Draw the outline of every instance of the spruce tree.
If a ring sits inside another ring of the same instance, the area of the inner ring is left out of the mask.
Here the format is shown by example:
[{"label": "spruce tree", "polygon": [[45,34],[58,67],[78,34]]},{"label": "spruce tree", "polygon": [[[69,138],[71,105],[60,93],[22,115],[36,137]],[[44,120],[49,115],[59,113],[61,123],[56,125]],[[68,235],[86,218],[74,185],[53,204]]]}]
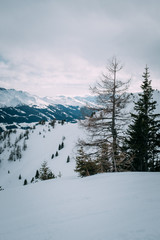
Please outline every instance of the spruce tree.
[{"label": "spruce tree", "polygon": [[40,171],[36,170],[35,178],[38,179],[39,177],[39,172]]},{"label": "spruce tree", "polygon": [[42,180],[46,180],[51,179],[56,177],[54,175],[48,166],[46,161],[45,160],[42,164],[39,172],[40,172],[39,178]]},{"label": "spruce tree", "polygon": [[76,157],[76,165],[75,172],[78,172],[81,177],[84,177],[96,174],[98,171],[97,167],[97,163],[96,161],[92,161],[90,157],[85,153],[83,148],[82,145],[80,149],[78,149],[78,155]]},{"label": "spruce tree", "polygon": [[71,162],[70,161],[70,156],[68,156],[67,159],[67,163]]},{"label": "spruce tree", "polygon": [[24,181],[24,184],[22,185],[27,185],[28,183],[26,178]]},{"label": "spruce tree", "polygon": [[141,86],[143,91],[139,95],[139,100],[135,104],[135,108],[134,106],[135,113],[131,113],[132,122],[129,126],[127,132],[127,137],[125,141],[126,146],[125,147],[132,164],[133,170],[138,171],[146,171],[153,170],[155,165],[155,161],[157,157],[158,151],[158,143],[160,138],[158,133],[160,128],[160,122],[159,120],[160,114],[155,114],[156,105],[156,101],[153,100],[153,90],[151,84],[151,80],[149,80],[150,77],[147,65],[144,73],[142,76],[144,80]]}]

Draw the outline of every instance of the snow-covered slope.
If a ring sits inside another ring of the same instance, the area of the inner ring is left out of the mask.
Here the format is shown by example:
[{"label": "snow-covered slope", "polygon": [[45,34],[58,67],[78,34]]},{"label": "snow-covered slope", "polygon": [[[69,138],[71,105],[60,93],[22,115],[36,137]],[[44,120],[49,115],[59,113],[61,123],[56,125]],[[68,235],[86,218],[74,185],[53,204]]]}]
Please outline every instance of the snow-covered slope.
[{"label": "snow-covered slope", "polygon": [[6,128],[5,124],[9,124],[13,125],[8,127],[15,127],[18,125],[16,124],[36,122],[43,120],[52,120],[50,119],[65,120],[70,122],[74,122],[79,119],[83,119],[85,114],[90,114],[86,106],[87,104],[91,106],[95,105],[95,97],[90,96],[80,97],[71,97],[61,96],[49,98],[50,97],[41,98],[22,91],[17,91],[13,89],[8,89],[0,88],[0,130]]},{"label": "snow-covered slope", "polygon": [[[44,125],[38,124],[32,129],[27,130],[29,132],[27,141],[26,138],[26,130],[19,129],[7,136],[5,140],[1,140],[0,146],[3,151],[0,155],[0,185],[5,189],[9,187],[22,186],[25,178],[30,183],[31,179],[35,177],[36,171],[40,169],[42,163],[46,160],[53,173],[57,176],[60,172],[64,178],[71,175],[75,176],[74,167],[75,169],[75,160],[73,159],[75,146],[78,139],[83,133],[78,124],[66,123],[63,125],[57,122],[54,128],[48,123]],[[11,152],[17,153],[17,149],[18,145],[21,149],[22,158],[18,159],[13,155],[13,159],[9,160]],[[63,141],[65,147],[59,151],[58,148]],[[24,142],[27,146],[25,152],[23,149]],[[68,155],[70,158],[70,162],[66,163]],[[56,151],[58,151],[58,155],[59,156],[55,157]],[[54,154],[54,158],[51,160],[52,154]],[[19,175],[23,178],[19,181]],[[1,134],[4,136],[4,133]]]},{"label": "snow-covered slope", "polygon": [[0,228],[0,239],[3,240],[55,240],[107,240],[160,240],[160,213],[159,209],[160,195],[160,173],[111,173],[109,174],[102,174],[82,179],[71,176],[68,178],[59,178],[25,186],[11,189],[0,192],[0,211],[1,215]]},{"label": "snow-covered slope", "polygon": [[[24,130],[20,129],[7,135],[1,143],[3,151],[0,155],[0,184],[5,191],[0,191],[0,212],[1,216],[0,227],[0,240],[58,240],[79,240],[83,239],[90,240],[143,240],[160,240],[160,213],[159,209],[160,195],[160,173],[114,173],[98,174],[91,177],[81,178],[74,172],[75,164],[75,145],[78,138],[84,134],[77,124],[68,123],[62,124],[57,122],[54,128],[46,122],[44,125],[33,125],[28,134]],[[48,161],[48,165],[57,178],[50,180],[30,183],[31,179],[35,176],[36,170],[39,169],[44,161]],[[27,146],[26,150],[21,152],[23,158],[8,161],[10,153],[14,148],[19,146],[23,149],[24,139]],[[58,151],[59,145],[63,142],[65,147]],[[29,185],[23,186],[24,179],[27,179]],[[57,150],[59,156],[52,158],[52,154],[55,154]],[[70,156],[70,162],[67,163],[67,156]],[[19,179],[20,174],[22,178]]]},{"label": "snow-covered slope", "polygon": [[36,96],[34,96],[26,92],[22,91],[17,91],[14,89],[10,89],[0,88],[0,107],[15,107],[21,105],[27,105],[31,106],[35,105],[40,107],[44,107],[48,105],[46,102]]},{"label": "snow-covered slope", "polygon": [[[26,123],[37,122],[42,120],[46,120],[48,121],[52,119],[62,120],[66,120],[68,122],[74,122],[79,119],[83,119],[85,115],[91,114],[91,109],[90,112],[87,108],[87,105],[92,106],[97,106],[96,100],[96,96],[89,96],[79,97],[81,96],[73,97],[60,96],[54,97],[48,97],[42,98],[28,94],[27,92],[17,91],[13,89],[8,90],[0,87],[0,130],[6,128],[5,124],[10,124],[15,126],[16,128],[17,124]],[[129,113],[133,111],[134,103],[132,102],[137,100],[138,94],[131,94],[130,102],[125,110]],[[156,112],[160,114],[160,93],[157,89],[154,93],[154,98],[157,102],[157,107]],[[12,125],[8,128],[13,127]]]},{"label": "snow-covered slope", "polygon": [[78,96],[73,97],[61,96],[45,97],[41,98],[37,96],[29,94],[29,93],[22,91],[18,91],[14,89],[10,89],[0,88],[0,108],[5,107],[15,107],[20,105],[36,106],[40,108],[44,108],[49,105],[55,105],[60,104],[66,106],[85,106],[87,103],[92,104],[95,102],[95,97],[90,96],[78,97]]}]

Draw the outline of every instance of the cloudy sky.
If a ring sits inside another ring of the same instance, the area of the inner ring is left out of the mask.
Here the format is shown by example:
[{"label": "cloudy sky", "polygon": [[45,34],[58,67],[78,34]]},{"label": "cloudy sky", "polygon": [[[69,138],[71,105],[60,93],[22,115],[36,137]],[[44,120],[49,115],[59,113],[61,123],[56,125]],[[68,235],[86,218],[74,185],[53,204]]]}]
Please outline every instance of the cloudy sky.
[{"label": "cloudy sky", "polygon": [[152,87],[160,89],[160,1],[156,0],[50,0],[0,0],[0,87],[10,88],[14,88],[18,90],[24,90],[34,94],[42,96],[67,95],[81,95],[89,93],[89,86],[99,79],[100,75],[105,69],[108,59],[114,56],[121,60],[124,66],[121,76],[125,80],[132,78],[130,89],[132,91],[139,91],[142,79],[141,75],[144,71],[144,67],[148,64],[152,81]]}]

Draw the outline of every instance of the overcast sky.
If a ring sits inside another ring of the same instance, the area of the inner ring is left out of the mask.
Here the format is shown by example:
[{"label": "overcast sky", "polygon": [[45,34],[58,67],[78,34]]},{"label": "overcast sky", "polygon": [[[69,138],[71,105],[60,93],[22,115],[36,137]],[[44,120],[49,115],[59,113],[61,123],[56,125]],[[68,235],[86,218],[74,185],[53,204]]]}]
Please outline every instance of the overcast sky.
[{"label": "overcast sky", "polygon": [[124,66],[122,74],[124,81],[132,77],[130,90],[135,91],[139,91],[142,80],[141,76],[147,63],[148,64],[152,81],[152,87],[160,89],[160,1],[156,0],[50,0],[0,0],[0,87],[13,88],[26,91],[40,96],[71,95],[81,95],[89,93],[89,86],[99,79],[100,75],[105,69],[107,62],[113,55],[120,59]]}]

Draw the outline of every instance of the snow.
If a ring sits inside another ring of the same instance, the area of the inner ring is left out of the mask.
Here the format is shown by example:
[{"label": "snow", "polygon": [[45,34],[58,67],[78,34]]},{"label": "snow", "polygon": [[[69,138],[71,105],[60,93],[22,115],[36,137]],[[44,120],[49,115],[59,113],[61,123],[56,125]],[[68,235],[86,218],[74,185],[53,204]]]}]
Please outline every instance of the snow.
[{"label": "snow", "polygon": [[[76,175],[73,169],[75,168],[74,152],[76,143],[79,137],[82,136],[82,129],[79,128],[78,124],[67,123],[63,125],[56,123],[55,128],[53,128],[47,123],[44,125],[37,125],[36,128],[29,131],[29,140],[26,140],[27,147],[26,151],[22,151],[22,159],[15,161],[8,161],[9,156],[10,152],[14,148],[6,148],[0,157],[1,161],[0,168],[0,186],[3,186],[3,188],[14,187],[18,185],[22,185],[25,178],[29,183],[35,175],[36,171],[40,168],[42,163],[47,160],[48,165],[56,176],[61,172],[63,178],[71,174]],[[21,133],[25,133],[26,130],[18,129],[16,135],[12,133],[10,138],[11,144],[14,144],[15,140]],[[63,141],[64,143],[64,147],[62,150],[58,151],[58,147]],[[54,157],[54,159],[51,159],[52,154],[56,155],[55,154],[57,150],[59,154],[58,157]],[[24,142],[24,138],[17,143],[22,147]],[[71,158],[70,163],[66,163],[68,155]],[[22,178],[21,182],[18,178],[21,173]],[[4,143],[1,143],[3,148]],[[6,146],[8,139],[6,139]],[[10,171],[10,174],[7,172]]]},{"label": "snow", "polygon": [[[83,135],[82,129],[76,124],[67,123],[63,125],[56,123],[55,128],[53,128],[47,123],[44,125],[37,125],[35,129],[30,130],[29,137],[26,141],[27,145],[27,150],[22,153],[22,159],[15,162],[9,162],[8,157],[10,149],[8,148],[1,154],[0,175],[0,184],[5,190],[0,192],[0,212],[1,216],[0,225],[0,240],[74,240],[141,240],[160,240],[160,209],[159,205],[160,201],[160,173],[138,173],[134,172],[120,173],[112,173],[98,174],[94,176],[83,178],[78,177],[78,174],[74,172],[75,164],[75,146],[77,139]],[[51,180],[30,183],[31,178],[35,175],[36,170],[39,169],[43,161],[47,161],[50,168],[56,176],[61,172],[62,176]],[[58,145],[64,142],[64,148],[60,150],[58,156],[51,159],[51,155],[58,150]],[[13,144],[15,140],[23,130],[19,129],[16,134],[11,134],[10,140]],[[25,186],[22,185],[25,178],[28,180],[29,184]],[[23,138],[17,143],[22,146],[24,140]],[[20,173],[22,176],[22,180],[17,179]],[[69,154],[71,161],[66,163]]]},{"label": "snow", "polygon": [[0,239],[3,240],[29,240],[61,240],[65,239],[74,240],[79,240],[83,239],[90,240],[103,240],[107,239],[118,240],[143,240],[160,240],[160,231],[159,227],[160,221],[160,213],[159,209],[160,195],[160,173],[111,173],[109,174],[101,174],[94,176],[81,179],[76,177],[64,178],[59,178],[25,186],[2,191],[0,193],[1,204],[0,205],[1,218],[0,227]]},{"label": "snow", "polygon": [[5,107],[15,107],[19,105],[24,105],[35,106],[41,108],[45,108],[49,105],[53,105],[60,104],[66,106],[78,106],[83,107],[81,106],[86,106],[86,104],[95,105],[95,97],[89,96],[89,95],[82,97],[78,96],[72,97],[63,96],[43,97],[39,97],[35,95],[32,95],[26,92],[22,91],[17,91],[14,89],[10,89],[0,88],[0,108]]}]

